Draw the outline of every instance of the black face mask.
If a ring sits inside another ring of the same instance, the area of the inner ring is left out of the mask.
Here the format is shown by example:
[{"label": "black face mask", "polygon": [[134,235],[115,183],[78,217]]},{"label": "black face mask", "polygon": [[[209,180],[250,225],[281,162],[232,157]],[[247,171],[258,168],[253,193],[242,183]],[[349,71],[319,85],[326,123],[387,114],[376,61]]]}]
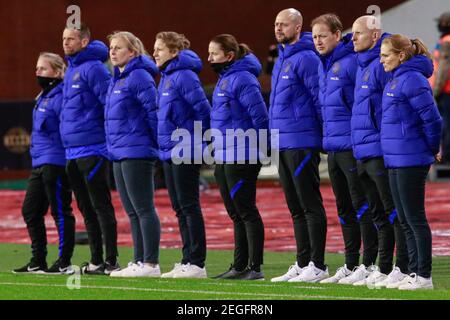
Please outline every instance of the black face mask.
[{"label": "black face mask", "polygon": [[226,61],[228,62],[218,63],[210,63],[211,68],[217,73],[220,73],[226,69],[233,64],[234,61]]},{"label": "black face mask", "polygon": [[55,78],[45,77],[37,76],[37,82],[39,85],[44,91],[48,89],[57,83],[58,83],[62,80],[61,79]]}]

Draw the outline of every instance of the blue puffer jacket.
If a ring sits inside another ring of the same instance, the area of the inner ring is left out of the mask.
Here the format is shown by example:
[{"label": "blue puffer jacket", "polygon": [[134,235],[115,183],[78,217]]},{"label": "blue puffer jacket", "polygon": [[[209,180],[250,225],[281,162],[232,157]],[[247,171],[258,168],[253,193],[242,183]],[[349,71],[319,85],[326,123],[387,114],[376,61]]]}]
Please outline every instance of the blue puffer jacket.
[{"label": "blue puffer jacket", "polygon": [[[244,160],[254,160],[259,159],[258,144],[252,145],[242,137],[241,143],[226,144],[226,130],[229,129],[235,131],[240,128],[244,132],[250,129],[255,129],[258,137],[259,129],[268,129],[268,113],[261,92],[261,88],[257,78],[262,69],[261,65],[257,58],[253,54],[249,54],[241,59],[236,61],[228,68],[221,73],[213,94],[213,103],[211,113],[211,129],[217,129],[222,133],[220,141],[213,139],[214,151],[214,155],[217,163],[231,163]],[[236,134],[237,137],[241,136]]]},{"label": "blue puffer jacket", "polygon": [[111,77],[107,69],[102,63],[108,59],[108,49],[105,44],[99,41],[93,41],[83,50],[76,55],[67,57],[69,66],[65,75],[63,109],[61,117],[61,137],[65,148],[97,144],[105,142],[104,122],[104,110],[105,98]]},{"label": "blue puffer jacket", "polygon": [[272,77],[269,115],[270,119],[270,129],[279,129],[279,150],[294,149],[321,149],[322,145],[322,128],[320,110],[318,99],[318,67],[320,60],[315,49],[310,31],[301,34],[300,40],[294,44],[285,46],[279,45],[279,57],[276,62],[273,70]]},{"label": "blue puffer jacket", "polygon": [[63,166],[66,164],[65,151],[62,145],[59,129],[60,122],[59,120],[61,111],[63,84],[61,83],[48,92],[41,95],[38,99],[35,107],[33,111],[33,127],[31,137],[30,153],[32,158],[32,167],[35,168],[47,164]]},{"label": "blue puffer jacket", "polygon": [[434,155],[438,153],[440,143],[442,120],[435,104],[430,86],[427,80],[433,73],[433,62],[424,55],[416,55],[393,70],[393,79],[387,83],[383,93],[381,130],[381,144],[386,168],[393,168],[431,165],[434,161]]},{"label": "blue puffer jacket", "polygon": [[386,73],[382,65],[379,60],[381,44],[384,38],[391,36],[385,32],[376,44],[374,48],[361,52],[357,53],[358,68],[356,76],[355,93],[355,99],[353,107],[351,123],[353,150],[355,158],[362,161],[377,157],[382,157],[383,154],[381,148],[380,136],[382,107],[382,96],[384,87],[391,77],[391,73]]},{"label": "blue puffer jacket", "polygon": [[[202,141],[203,132],[209,129],[211,108],[204,92],[198,76],[203,64],[197,54],[190,50],[183,50],[161,71],[162,77],[158,87],[158,140],[160,151],[160,159],[164,161],[171,159],[172,150],[176,145],[179,152],[175,152],[174,157],[188,161],[193,160],[201,160],[203,148],[207,146]],[[194,121],[201,123],[202,131],[194,138]],[[172,142],[171,135],[174,132],[181,135]],[[182,135],[183,131],[190,133],[191,140]],[[185,154],[183,150],[187,152],[190,150],[189,154]]]},{"label": "blue puffer jacket", "polygon": [[321,57],[321,63],[318,68],[319,74],[319,99],[322,111],[323,125],[323,149],[326,151],[336,152],[352,150],[351,135],[351,123],[352,109],[354,98],[354,89],[357,65],[356,64],[356,56],[351,38],[353,34],[347,34],[332,52],[325,56]]},{"label": "blue puffer jacket", "polygon": [[157,131],[157,110],[156,99],[157,95],[155,82],[153,78],[157,75],[158,70],[154,62],[148,56],[141,56],[131,59],[121,74],[117,66],[114,70],[114,76],[109,87],[106,99],[105,112],[105,126],[107,147],[111,160],[158,158]]}]

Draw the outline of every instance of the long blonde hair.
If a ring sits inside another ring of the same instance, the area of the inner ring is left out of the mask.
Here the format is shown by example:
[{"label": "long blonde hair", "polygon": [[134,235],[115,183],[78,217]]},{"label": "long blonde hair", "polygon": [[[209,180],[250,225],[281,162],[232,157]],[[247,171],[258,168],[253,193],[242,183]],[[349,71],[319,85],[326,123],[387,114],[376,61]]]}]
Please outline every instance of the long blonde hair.
[{"label": "long blonde hair", "polygon": [[39,58],[43,58],[46,59],[52,68],[54,70],[60,73],[60,79],[63,79],[66,69],[66,65],[63,58],[59,55],[54,53],[48,52],[42,52],[39,54]]},{"label": "long blonde hair", "polygon": [[395,34],[388,37],[383,40],[382,44],[389,45],[391,49],[394,53],[398,54],[402,52],[405,54],[405,61],[410,59],[416,55],[424,55],[432,60],[432,56],[424,43],[419,39],[410,39],[403,35],[399,34]]}]

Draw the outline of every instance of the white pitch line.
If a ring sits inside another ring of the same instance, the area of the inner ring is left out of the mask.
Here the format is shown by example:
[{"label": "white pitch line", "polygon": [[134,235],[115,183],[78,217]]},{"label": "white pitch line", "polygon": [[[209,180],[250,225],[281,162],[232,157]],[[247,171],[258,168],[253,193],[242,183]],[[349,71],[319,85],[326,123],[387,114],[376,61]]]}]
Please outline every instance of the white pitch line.
[{"label": "white pitch line", "polygon": [[[147,288],[125,287],[101,286],[81,286],[81,289],[102,289],[109,290],[130,291],[153,292],[182,293],[200,294],[223,295],[257,296],[262,297],[272,297],[299,298],[322,299],[329,299],[352,300],[392,300],[394,299],[382,298],[367,298],[351,297],[337,296],[315,295],[300,295],[278,294],[249,293],[237,292],[204,291],[198,290],[186,290],[164,289]],[[11,286],[20,286],[43,287],[56,287],[67,288],[67,285],[49,284],[25,283],[20,283],[0,282],[0,285]]]}]

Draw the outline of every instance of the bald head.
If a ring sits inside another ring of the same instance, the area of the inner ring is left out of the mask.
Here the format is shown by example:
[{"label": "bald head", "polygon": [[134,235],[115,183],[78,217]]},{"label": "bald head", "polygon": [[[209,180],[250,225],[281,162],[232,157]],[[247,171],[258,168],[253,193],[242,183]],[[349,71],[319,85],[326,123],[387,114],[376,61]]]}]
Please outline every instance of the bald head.
[{"label": "bald head", "polygon": [[354,22],[352,27],[352,31],[353,35],[352,40],[354,44],[354,50],[357,52],[365,51],[370,49],[374,47],[380,38],[382,33],[381,26],[381,22],[379,17],[370,15],[366,15],[358,18]]},{"label": "bald head", "polygon": [[288,8],[290,9],[285,9],[279,12],[277,16],[278,17],[284,18],[286,19],[290,19],[293,23],[302,25],[303,23],[303,18],[300,12],[300,11],[297,10],[293,8]]},{"label": "bald head", "polygon": [[300,36],[303,20],[301,13],[297,10],[292,8],[288,8],[290,9],[285,9],[279,12],[276,18],[275,23],[275,36],[278,42],[284,45],[288,44],[292,44],[298,41]]}]

